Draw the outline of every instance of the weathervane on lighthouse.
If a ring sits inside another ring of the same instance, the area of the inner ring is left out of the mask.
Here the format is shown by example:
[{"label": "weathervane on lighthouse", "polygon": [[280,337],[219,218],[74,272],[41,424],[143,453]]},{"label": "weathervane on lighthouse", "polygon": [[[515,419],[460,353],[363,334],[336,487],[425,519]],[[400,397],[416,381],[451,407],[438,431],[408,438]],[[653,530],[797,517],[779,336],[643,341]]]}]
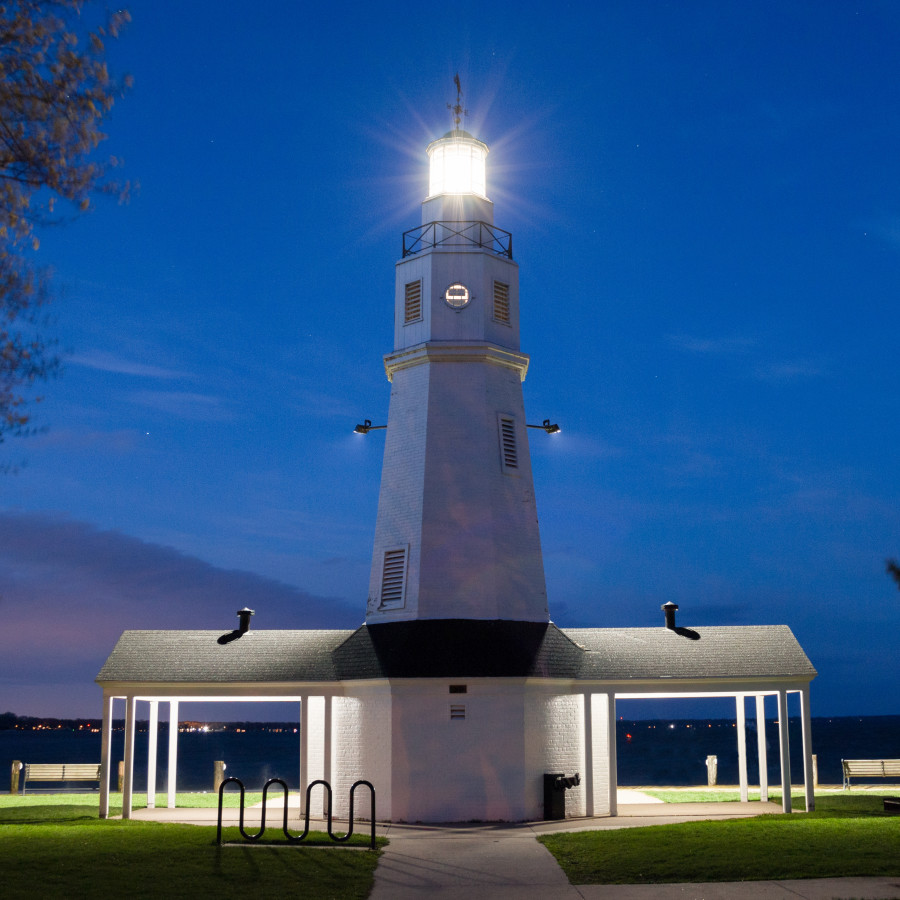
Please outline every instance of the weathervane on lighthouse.
[{"label": "weathervane on lighthouse", "polygon": [[461,117],[470,115],[468,110],[463,108],[461,102],[462,91],[458,71],[453,78],[457,91],[457,99],[455,105],[447,104],[447,109],[453,113],[452,121],[456,130],[460,130]]}]

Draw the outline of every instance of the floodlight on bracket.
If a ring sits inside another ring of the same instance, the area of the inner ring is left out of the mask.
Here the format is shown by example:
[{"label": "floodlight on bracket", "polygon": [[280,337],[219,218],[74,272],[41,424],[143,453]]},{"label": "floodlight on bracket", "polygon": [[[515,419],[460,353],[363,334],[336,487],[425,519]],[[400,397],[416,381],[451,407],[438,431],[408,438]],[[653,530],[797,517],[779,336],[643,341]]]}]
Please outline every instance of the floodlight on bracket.
[{"label": "floodlight on bracket", "polygon": [[354,429],[354,433],[365,435],[369,433],[371,430],[386,429],[388,425],[372,425],[371,420],[365,419],[363,424],[358,424]]},{"label": "floodlight on bracket", "polygon": [[544,420],[541,425],[527,424],[527,428],[532,428],[544,430],[548,434],[556,434],[561,432],[561,427],[557,424],[551,424],[549,418]]}]

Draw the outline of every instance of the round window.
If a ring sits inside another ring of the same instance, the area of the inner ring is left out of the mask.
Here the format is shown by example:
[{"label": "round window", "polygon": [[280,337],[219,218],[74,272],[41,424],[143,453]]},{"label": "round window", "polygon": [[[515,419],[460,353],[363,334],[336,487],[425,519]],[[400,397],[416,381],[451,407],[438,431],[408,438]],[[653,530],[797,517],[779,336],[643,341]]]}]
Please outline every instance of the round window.
[{"label": "round window", "polygon": [[469,289],[464,285],[460,283],[452,283],[446,290],[444,294],[444,301],[452,308],[458,310],[465,308],[469,303],[471,299],[471,295]]}]

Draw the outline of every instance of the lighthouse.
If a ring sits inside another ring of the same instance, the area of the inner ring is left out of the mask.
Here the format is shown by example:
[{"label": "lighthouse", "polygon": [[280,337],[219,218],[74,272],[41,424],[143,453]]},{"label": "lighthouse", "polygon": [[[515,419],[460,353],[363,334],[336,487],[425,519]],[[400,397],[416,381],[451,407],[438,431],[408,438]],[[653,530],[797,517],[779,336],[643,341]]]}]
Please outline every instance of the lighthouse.
[{"label": "lighthouse", "polygon": [[366,624],[435,619],[550,621],[522,391],[530,359],[520,351],[518,267],[512,252],[512,235],[494,225],[493,204],[487,195],[486,170],[487,146],[460,127],[462,108],[458,89],[452,129],[427,147],[430,187],[422,205],[421,225],[403,233],[402,257],[395,266],[394,347],[384,360],[391,395],[366,615]]}]

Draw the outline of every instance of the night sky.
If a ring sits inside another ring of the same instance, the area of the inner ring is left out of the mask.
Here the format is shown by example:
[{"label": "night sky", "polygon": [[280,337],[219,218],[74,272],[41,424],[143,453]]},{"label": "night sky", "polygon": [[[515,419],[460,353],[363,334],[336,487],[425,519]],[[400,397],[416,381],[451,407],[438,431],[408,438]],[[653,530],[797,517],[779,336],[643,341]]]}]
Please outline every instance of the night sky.
[{"label": "night sky", "polygon": [[393,272],[404,230],[417,226],[427,186],[426,144],[448,131],[457,70],[470,114],[464,127],[489,145],[488,188],[498,226],[512,232],[521,281],[522,349],[532,357],[524,395],[530,422],[559,421],[562,435],[530,434],[551,616],[561,626],[663,626],[662,603],[675,600],[684,626],[787,623],[820,672],[811,689],[814,715],[899,713],[896,666],[900,594],[883,569],[886,557],[900,557],[900,312],[900,6],[890,2],[663,2],[410,4],[135,0],[132,24],[109,52],[113,71],[134,76],[134,88],[114,107],[102,152],[119,156],[140,188],[127,206],[104,200],[77,221],[42,232],[37,260],[55,271],[54,329],[65,357],[64,374],[48,386],[36,420],[47,431],[0,446],[0,461],[20,470],[0,477],[0,709],[30,715],[95,716],[102,705],[93,679],[123,629],[235,628],[238,607],[255,608],[254,628],[356,627],[364,618],[384,434],[352,435],[363,418],[385,423],[390,395],[381,357],[392,349]]}]

